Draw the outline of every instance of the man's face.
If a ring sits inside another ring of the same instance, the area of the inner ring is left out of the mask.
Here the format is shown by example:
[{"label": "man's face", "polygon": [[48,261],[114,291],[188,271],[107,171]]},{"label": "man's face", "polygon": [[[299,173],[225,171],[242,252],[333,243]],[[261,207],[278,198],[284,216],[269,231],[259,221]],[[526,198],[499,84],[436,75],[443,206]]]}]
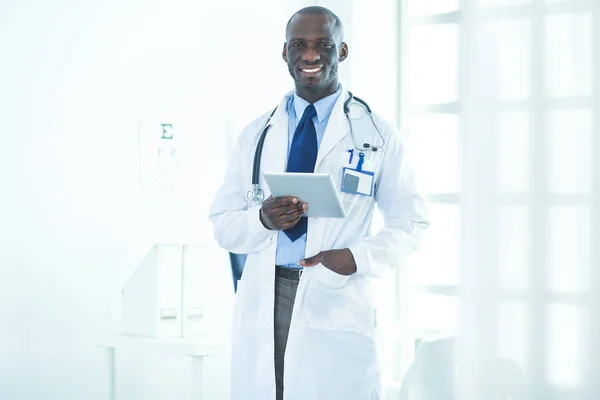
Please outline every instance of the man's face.
[{"label": "man's face", "polygon": [[327,88],[331,85],[337,85],[337,74],[339,62],[343,61],[347,55],[347,47],[345,43],[341,43],[341,38],[337,37],[333,21],[327,15],[313,14],[298,15],[290,24],[287,34],[287,41],[284,46],[283,57],[288,65],[289,72],[296,83],[297,87],[316,90]]}]

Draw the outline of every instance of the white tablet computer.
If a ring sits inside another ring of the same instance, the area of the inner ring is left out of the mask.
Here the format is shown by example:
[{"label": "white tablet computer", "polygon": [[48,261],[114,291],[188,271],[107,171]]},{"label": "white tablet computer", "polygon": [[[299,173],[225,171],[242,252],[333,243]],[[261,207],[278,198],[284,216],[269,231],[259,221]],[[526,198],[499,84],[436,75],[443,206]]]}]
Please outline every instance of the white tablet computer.
[{"label": "white tablet computer", "polygon": [[303,215],[309,217],[330,218],[342,218],[346,217],[346,213],[338,191],[330,174],[316,173],[264,173],[265,180],[273,197],[284,197],[293,196],[298,198],[302,202],[308,203],[308,212]]}]

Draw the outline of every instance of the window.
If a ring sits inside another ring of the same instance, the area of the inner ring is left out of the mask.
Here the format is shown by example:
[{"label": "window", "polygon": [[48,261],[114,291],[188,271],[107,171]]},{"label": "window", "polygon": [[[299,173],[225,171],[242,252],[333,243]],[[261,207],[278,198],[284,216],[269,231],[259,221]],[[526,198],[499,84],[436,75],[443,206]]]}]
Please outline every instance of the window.
[{"label": "window", "polygon": [[598,336],[598,302],[600,223],[600,140],[592,132],[599,132],[598,77],[593,74],[600,68],[600,5],[591,0],[454,0],[421,1],[405,0],[400,8],[401,88],[407,88],[400,105],[402,127],[408,134],[422,193],[426,196],[432,224],[420,253],[411,259],[408,274],[411,290],[406,313],[397,321],[419,339],[460,332],[461,341],[481,366],[485,358],[511,358],[521,366],[531,383],[530,398],[550,398],[553,393],[580,399],[599,390],[592,377],[591,338]]}]

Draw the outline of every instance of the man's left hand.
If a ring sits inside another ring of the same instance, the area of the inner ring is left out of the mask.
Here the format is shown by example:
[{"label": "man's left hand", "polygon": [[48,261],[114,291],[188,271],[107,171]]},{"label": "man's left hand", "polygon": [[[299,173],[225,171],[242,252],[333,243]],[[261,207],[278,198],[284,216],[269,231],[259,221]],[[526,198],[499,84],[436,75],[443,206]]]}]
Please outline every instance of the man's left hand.
[{"label": "man's left hand", "polygon": [[323,251],[312,257],[301,260],[299,264],[304,267],[312,267],[320,263],[332,271],[342,275],[353,275],[357,270],[356,264],[352,253],[347,247],[346,249],[336,250],[331,250]]}]

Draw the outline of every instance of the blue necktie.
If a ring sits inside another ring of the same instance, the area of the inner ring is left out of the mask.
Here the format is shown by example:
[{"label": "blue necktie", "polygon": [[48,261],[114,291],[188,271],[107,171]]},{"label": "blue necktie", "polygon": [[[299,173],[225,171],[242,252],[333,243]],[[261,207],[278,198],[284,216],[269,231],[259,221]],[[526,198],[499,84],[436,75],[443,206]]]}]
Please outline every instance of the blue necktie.
[{"label": "blue necktie", "polygon": [[[316,132],[312,119],[316,114],[315,106],[311,104],[306,108],[294,134],[288,159],[287,172],[292,172],[313,173],[317,157],[318,147]],[[303,216],[294,227],[284,230],[289,239],[293,242],[299,238],[307,232],[307,218]]]}]

